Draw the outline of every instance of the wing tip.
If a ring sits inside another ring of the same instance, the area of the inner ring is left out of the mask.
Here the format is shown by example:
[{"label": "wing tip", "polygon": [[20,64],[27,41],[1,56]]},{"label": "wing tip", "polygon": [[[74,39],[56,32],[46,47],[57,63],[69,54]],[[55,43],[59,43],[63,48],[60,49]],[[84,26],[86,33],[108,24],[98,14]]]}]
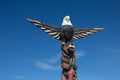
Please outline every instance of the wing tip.
[{"label": "wing tip", "polygon": [[98,29],[102,30],[106,30],[105,29],[104,27],[102,27]]},{"label": "wing tip", "polygon": [[25,19],[30,22],[32,21],[32,19],[28,18]]},{"label": "wing tip", "polygon": [[95,28],[93,29],[101,30],[105,30],[105,28],[103,27],[99,28]]},{"label": "wing tip", "polygon": [[28,18],[25,19],[30,22],[41,23],[39,21]]}]

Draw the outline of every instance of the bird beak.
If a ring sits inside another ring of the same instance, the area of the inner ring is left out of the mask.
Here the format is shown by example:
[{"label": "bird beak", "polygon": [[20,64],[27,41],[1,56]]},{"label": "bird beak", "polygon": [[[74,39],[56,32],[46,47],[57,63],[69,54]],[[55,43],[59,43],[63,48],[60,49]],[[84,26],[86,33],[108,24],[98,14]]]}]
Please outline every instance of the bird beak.
[{"label": "bird beak", "polygon": [[69,16],[65,16],[65,20],[69,21],[70,19],[70,17]]}]

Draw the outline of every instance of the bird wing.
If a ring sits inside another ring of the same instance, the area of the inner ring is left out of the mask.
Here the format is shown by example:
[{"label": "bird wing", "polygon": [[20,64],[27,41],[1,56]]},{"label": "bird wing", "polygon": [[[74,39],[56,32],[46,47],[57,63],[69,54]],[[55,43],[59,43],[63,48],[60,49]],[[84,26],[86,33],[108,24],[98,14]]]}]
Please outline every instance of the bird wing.
[{"label": "bird wing", "polygon": [[104,28],[75,28],[74,31],[73,40],[75,40],[86,37],[89,35],[93,34],[101,30],[104,30]]},{"label": "bird wing", "polygon": [[60,40],[60,28],[52,25],[42,23],[36,20],[33,20],[29,18],[27,18],[27,21],[31,22],[33,24],[44,31],[45,32],[47,33],[54,38]]}]

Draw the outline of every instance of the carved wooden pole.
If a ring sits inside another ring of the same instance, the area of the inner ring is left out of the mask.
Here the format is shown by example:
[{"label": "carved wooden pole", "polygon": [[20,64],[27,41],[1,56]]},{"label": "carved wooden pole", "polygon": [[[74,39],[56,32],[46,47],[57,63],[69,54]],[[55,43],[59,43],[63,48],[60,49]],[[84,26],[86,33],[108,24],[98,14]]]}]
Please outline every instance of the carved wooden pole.
[{"label": "carved wooden pole", "polygon": [[70,18],[69,16],[65,16],[63,19],[62,25],[61,28],[59,27],[54,26],[47,24],[42,23],[36,20],[33,20],[29,18],[27,18],[27,21],[31,22],[33,24],[44,31],[45,32],[49,34],[51,36],[58,40],[62,41],[61,49],[62,49],[61,61],[62,73],[62,80],[78,80],[76,72],[77,68],[76,63],[75,65],[76,61],[76,57],[74,51],[75,47],[73,43],[70,42],[73,40],[75,40],[83,38],[89,36],[87,35],[92,35],[92,34],[97,32],[101,30],[104,30],[104,28],[73,28],[73,26],[71,22],[70,23]]},{"label": "carved wooden pole", "polygon": [[61,59],[61,65],[62,71],[61,80],[78,80],[76,72],[77,68],[76,63],[76,56],[74,52],[75,48],[74,44],[73,43],[69,43],[69,42],[65,44],[62,44],[61,47],[62,52]]}]

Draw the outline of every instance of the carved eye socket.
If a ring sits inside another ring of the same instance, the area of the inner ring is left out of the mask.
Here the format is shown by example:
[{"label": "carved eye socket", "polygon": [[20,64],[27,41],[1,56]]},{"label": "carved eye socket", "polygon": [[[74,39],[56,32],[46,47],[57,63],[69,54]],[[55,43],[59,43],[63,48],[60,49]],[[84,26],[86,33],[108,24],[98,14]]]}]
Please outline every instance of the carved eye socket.
[{"label": "carved eye socket", "polygon": [[74,44],[70,42],[67,42],[66,45],[67,46],[71,45],[74,46]]},{"label": "carved eye socket", "polygon": [[70,42],[67,42],[66,46],[67,44],[67,46],[71,44]]}]

